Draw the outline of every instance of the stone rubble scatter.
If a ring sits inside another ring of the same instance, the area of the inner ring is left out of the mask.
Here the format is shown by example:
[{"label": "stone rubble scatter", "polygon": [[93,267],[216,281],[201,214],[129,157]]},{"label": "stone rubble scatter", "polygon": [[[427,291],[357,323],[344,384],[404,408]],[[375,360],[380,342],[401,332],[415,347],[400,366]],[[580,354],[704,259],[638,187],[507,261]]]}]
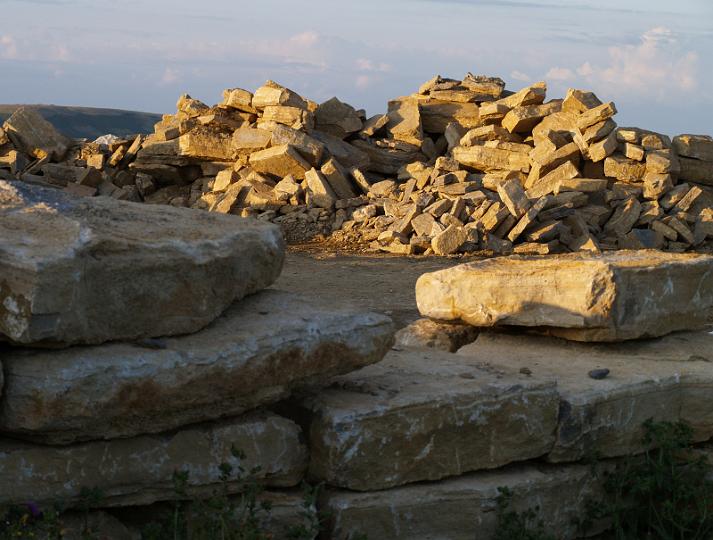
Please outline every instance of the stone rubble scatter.
[{"label": "stone rubble scatter", "polygon": [[387,113],[371,117],[334,97],[319,105],[270,80],[253,93],[239,88],[224,90],[222,102],[212,107],[187,95],[180,96],[175,115],[165,115],[152,135],[84,144],[64,138],[32,110],[20,109],[0,129],[0,177],[18,177],[27,182],[53,185],[79,195],[105,195],[120,199],[250,216],[280,224],[289,243],[329,234],[338,242],[391,253],[445,255],[462,252],[537,253],[653,248],[677,252],[689,250],[708,251],[713,247],[713,137],[698,135],[668,136],[639,128],[617,127],[614,102],[603,103],[592,92],[570,89],[564,98],[546,101],[546,83],[539,82],[515,92],[506,90],[502,78],[468,75],[461,81],[437,76],[422,85],[416,93],[389,101]]}]

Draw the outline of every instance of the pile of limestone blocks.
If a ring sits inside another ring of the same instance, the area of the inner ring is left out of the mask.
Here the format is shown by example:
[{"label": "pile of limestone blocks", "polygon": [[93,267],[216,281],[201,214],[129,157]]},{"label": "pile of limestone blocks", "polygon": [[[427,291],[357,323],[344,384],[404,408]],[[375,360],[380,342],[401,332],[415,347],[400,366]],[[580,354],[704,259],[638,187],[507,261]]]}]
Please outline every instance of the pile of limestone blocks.
[{"label": "pile of limestone blocks", "polygon": [[[134,525],[116,522],[117,512],[129,517],[141,515],[144,507],[176,499],[173,472],[187,471],[186,497],[196,500],[222,488],[221,463],[256,471],[253,479],[268,489],[261,497],[272,503],[272,513],[262,525],[277,538],[285,538],[287,526],[304,523],[301,489],[310,458],[301,427],[267,408],[297,392],[327,385],[331,378],[380,360],[393,342],[392,322],[386,316],[318,306],[304,298],[269,288],[281,272],[285,245],[278,227],[267,223],[182,208],[156,207],[104,198],[81,198],[20,182],[0,180],[0,478],[0,506],[33,503],[45,511],[54,502],[70,509],[81,503],[100,506],[91,523],[101,523],[99,537],[117,540],[136,538]],[[98,489],[102,497],[92,503],[82,499],[84,489]],[[230,491],[242,489],[245,479],[231,478],[227,486]],[[66,538],[83,538],[78,530],[68,531]],[[244,459],[234,454],[233,448],[245,453]]]},{"label": "pile of limestone blocks", "polygon": [[[415,286],[420,313],[433,320],[419,321],[400,333],[396,345],[382,361],[336,379],[332,386],[300,401],[311,451],[310,474],[325,479],[329,487],[320,506],[330,515],[327,538],[346,539],[364,531],[370,539],[490,539],[496,535],[498,487],[510,488],[514,512],[536,509],[552,537],[567,539],[590,537],[604,532],[611,523],[600,519],[584,529],[576,524],[586,518],[588,505],[604,502],[603,473],[614,471],[624,457],[644,452],[645,420],[689,423],[702,453],[712,457],[713,409],[709,394],[713,388],[713,338],[706,324],[713,302],[713,256],[625,250],[605,254],[517,255],[475,262],[423,275]],[[470,344],[460,344],[455,354],[446,344],[465,327],[471,328]],[[599,456],[598,475],[593,474],[591,456]],[[427,346],[416,346],[419,336]]]},{"label": "pile of limestone blocks", "polygon": [[250,216],[280,224],[288,241],[296,242],[331,233],[336,241],[382,251],[407,254],[498,253],[548,253],[653,248],[675,252],[710,250],[713,240],[713,138],[700,135],[668,135],[615,125],[615,104],[602,102],[591,92],[570,89],[564,98],[547,101],[544,81],[514,92],[506,90],[502,78],[468,75],[461,81],[434,76],[414,94],[389,101],[387,113],[370,117],[334,97],[319,105],[270,80],[253,93],[242,89],[226,89],[221,104],[211,107],[187,95],[180,97],[175,115],[165,115],[152,134],[129,140],[103,139],[90,144],[65,139],[31,110],[22,109],[6,122],[0,134],[0,175],[20,177],[24,181],[54,185],[81,195],[96,195]]}]

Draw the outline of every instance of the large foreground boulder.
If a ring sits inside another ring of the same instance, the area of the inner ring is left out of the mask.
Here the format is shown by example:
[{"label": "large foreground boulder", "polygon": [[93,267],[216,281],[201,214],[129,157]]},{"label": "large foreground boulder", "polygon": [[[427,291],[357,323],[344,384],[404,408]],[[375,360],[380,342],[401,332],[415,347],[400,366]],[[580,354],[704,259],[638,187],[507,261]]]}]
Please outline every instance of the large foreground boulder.
[{"label": "large foreground boulder", "polygon": [[[291,421],[270,413],[257,412],[233,419],[187,428],[171,433],[107,441],[92,442],[62,447],[33,445],[0,438],[0,486],[12,489],[0,489],[0,505],[17,503],[61,501],[71,505],[80,499],[83,488],[98,488],[102,495],[101,505],[141,505],[175,498],[174,471],[188,471],[187,490],[190,496],[210,495],[213,489],[221,484],[221,463],[227,463],[235,467],[239,464],[247,471],[260,467],[254,474],[256,480],[266,486],[289,487],[299,484],[307,464],[307,450],[302,441],[300,428]],[[244,480],[233,476],[227,485],[229,491],[242,489]],[[240,461],[232,450],[243,452],[246,456]]]},{"label": "large foreground boulder", "polygon": [[284,243],[277,226],[236,217],[164,206],[148,206],[105,198],[74,198],[64,193],[17,182],[0,181],[0,336],[21,344],[54,343],[101,343],[106,341],[191,333],[205,327],[235,300],[269,286],[280,274],[284,256]]},{"label": "large foreground boulder", "polygon": [[294,389],[324,385],[334,376],[346,373],[380,360],[391,346],[393,333],[391,320],[383,315],[322,307],[290,293],[267,290],[236,303],[210,326],[192,335],[133,343],[115,343],[89,347],[74,347],[61,350],[7,350],[3,355],[6,380],[0,412],[0,430],[33,440],[63,444],[78,440],[125,437],[141,433],[159,432],[191,423],[232,415],[285,398]]},{"label": "large foreground boulder", "polygon": [[435,319],[464,321],[478,327],[509,326],[539,327],[554,335],[577,341],[612,341],[661,336],[674,331],[700,328],[706,321],[713,302],[713,256],[674,254],[652,251],[619,251],[601,255],[589,254],[572,254],[554,257],[518,256],[485,260],[461,265],[421,276],[416,285],[417,304],[422,315]]},{"label": "large foreground boulder", "polygon": [[555,381],[531,378],[512,370],[495,371],[478,365],[467,358],[441,351],[406,349],[402,351],[391,351],[382,362],[337,379],[331,387],[304,401],[303,405],[309,412],[310,474],[313,479],[337,486],[360,491],[382,489],[413,482],[456,476],[474,470],[496,468],[512,462],[539,457],[547,453],[553,445],[559,404]]}]

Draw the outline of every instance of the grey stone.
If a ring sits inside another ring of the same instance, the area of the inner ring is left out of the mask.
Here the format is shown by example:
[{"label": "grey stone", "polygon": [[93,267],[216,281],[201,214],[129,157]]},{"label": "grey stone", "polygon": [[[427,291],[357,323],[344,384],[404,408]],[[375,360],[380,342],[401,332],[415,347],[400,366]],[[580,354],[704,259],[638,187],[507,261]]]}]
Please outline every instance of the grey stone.
[{"label": "grey stone", "polygon": [[235,300],[269,286],[280,273],[284,255],[284,243],[277,227],[239,218],[165,206],[153,207],[103,198],[76,198],[58,192],[21,183],[0,181],[0,334],[17,343],[92,343],[195,332],[210,323]]},{"label": "grey stone", "polygon": [[[299,427],[291,421],[270,413],[257,412],[241,417],[210,424],[190,427],[171,433],[58,447],[33,445],[0,439],[0,485],[13,487],[9,490],[0,490],[0,504],[12,504],[30,501],[45,502],[60,500],[71,505],[80,501],[82,488],[97,488],[103,493],[102,506],[141,505],[175,498],[173,479],[174,471],[189,471],[187,490],[191,496],[208,495],[221,483],[219,465],[224,462],[237,466],[238,460],[231,455],[231,447],[244,452],[247,458],[240,463],[247,470],[260,466],[256,479],[267,486],[289,487],[299,484],[307,463],[307,450],[302,442]],[[242,488],[242,482],[228,482],[229,492]]]},{"label": "grey stone", "polygon": [[387,316],[321,307],[289,293],[267,290],[236,303],[209,327],[195,334],[165,339],[160,347],[146,346],[145,342],[109,344],[97,347],[77,347],[57,351],[11,350],[2,355],[7,372],[3,400],[0,406],[0,430],[24,438],[62,444],[78,440],[121,437],[176,428],[185,424],[239,414],[255,407],[284,399],[295,389],[324,385],[332,377],[379,361],[391,345],[393,333],[392,323]]},{"label": "grey stone", "polygon": [[557,420],[558,399],[554,381],[535,381],[511,371],[502,376],[462,357],[441,351],[421,349],[392,350],[382,362],[335,380],[334,385],[305,400],[302,405],[310,411],[312,420],[309,431],[311,457],[310,476],[333,485],[361,491],[381,489],[413,482],[456,476],[472,470],[496,468],[511,462],[543,456],[552,448]]}]

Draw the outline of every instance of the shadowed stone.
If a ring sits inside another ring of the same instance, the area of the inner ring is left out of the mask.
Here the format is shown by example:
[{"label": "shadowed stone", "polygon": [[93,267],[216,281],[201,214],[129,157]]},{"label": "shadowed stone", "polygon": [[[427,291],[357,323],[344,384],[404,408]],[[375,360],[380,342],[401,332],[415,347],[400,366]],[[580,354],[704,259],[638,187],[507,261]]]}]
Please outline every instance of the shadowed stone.
[{"label": "shadowed stone", "polygon": [[[221,483],[219,465],[224,462],[237,466],[237,459],[231,455],[231,447],[242,451],[247,455],[241,464],[247,470],[260,465],[257,480],[268,486],[291,487],[299,483],[307,462],[307,450],[302,442],[299,427],[291,421],[273,414],[260,412],[221,422],[191,427],[172,433],[79,444],[65,447],[39,446],[0,439],[0,485],[13,487],[9,490],[0,490],[0,504],[52,501],[60,500],[71,505],[79,501],[83,487],[99,488],[103,494],[102,505],[139,505],[175,498],[173,475],[175,471],[189,471],[187,490],[192,496],[207,495]],[[229,492],[242,489],[242,482],[228,482]]]},{"label": "shadowed stone", "polygon": [[[642,442],[645,434],[644,422],[648,419],[672,422],[684,421],[693,428],[693,441],[707,441],[713,434],[713,404],[710,399],[713,380],[710,364],[713,359],[713,335],[706,331],[676,333],[657,339],[608,344],[581,344],[554,338],[518,334],[482,332],[476,341],[457,351],[472,362],[498,370],[527,370],[534,381],[556,381],[560,402],[556,442],[547,458],[553,462],[574,461],[593,456],[612,457],[641,453],[647,448]],[[591,372],[608,370],[608,375],[600,380],[591,379]]]},{"label": "shadowed stone", "polygon": [[[547,532],[559,538],[576,538],[577,528],[575,521],[584,514],[587,501],[602,497],[601,488],[591,474],[591,467],[586,465],[554,466],[521,465],[495,471],[484,471],[437,483],[424,483],[383,491],[360,493],[344,491],[328,491],[324,498],[323,509],[330,517],[327,524],[327,537],[332,538],[350,538],[362,533],[371,539],[416,540],[433,539],[466,540],[494,538],[499,526],[496,510],[499,487],[506,487],[513,493],[510,510],[521,513],[538,506],[538,514],[546,520]],[[603,530],[598,522],[590,531],[595,532]]]},{"label": "shadowed stone", "polygon": [[361,491],[387,488],[408,483],[459,475],[472,470],[496,468],[513,461],[530,459],[546,454],[553,444],[557,418],[558,399],[554,381],[534,382],[516,372],[498,373],[482,368],[468,359],[440,351],[419,349],[390,352],[382,362],[337,379],[331,387],[304,401],[303,406],[312,412],[309,434],[311,455],[310,476],[333,485]]},{"label": "shadowed stone", "polygon": [[269,286],[279,276],[284,256],[284,242],[276,226],[230,216],[163,206],[149,206],[103,198],[75,198],[60,192],[20,183],[0,181],[0,333],[16,343],[91,343],[194,332],[208,325],[235,300]]},{"label": "shadowed stone", "polygon": [[56,351],[32,350],[9,350],[2,355],[7,372],[5,390],[0,408],[0,430],[30,439],[62,444],[80,440],[121,437],[176,428],[185,424],[239,414],[249,409],[284,399],[296,388],[324,385],[331,378],[380,360],[390,346],[393,332],[391,321],[386,316],[369,313],[363,314],[317,306],[298,296],[269,289],[233,305],[209,327],[195,334],[161,340],[110,344],[97,347],[78,347]]}]

